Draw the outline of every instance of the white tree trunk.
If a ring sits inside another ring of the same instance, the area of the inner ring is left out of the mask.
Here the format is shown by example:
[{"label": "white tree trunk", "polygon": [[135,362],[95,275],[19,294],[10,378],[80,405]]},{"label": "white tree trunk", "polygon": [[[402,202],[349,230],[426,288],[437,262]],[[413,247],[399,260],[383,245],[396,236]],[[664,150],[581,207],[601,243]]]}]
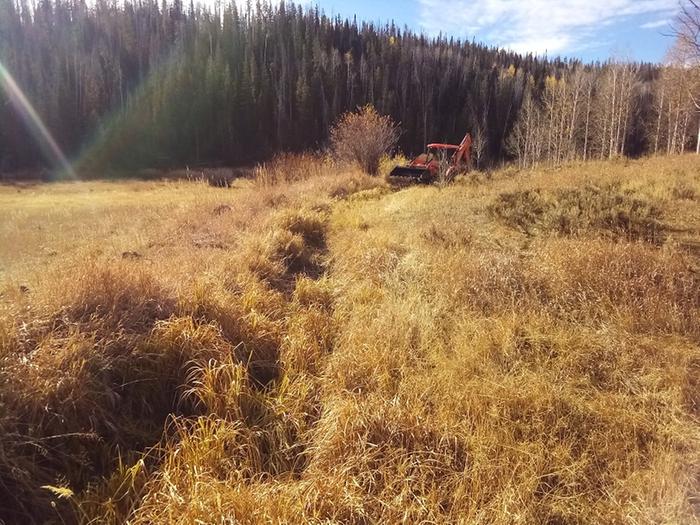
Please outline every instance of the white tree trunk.
[{"label": "white tree trunk", "polygon": [[665,90],[665,86],[662,86],[661,97],[658,112],[657,126],[655,135],[654,154],[658,154],[658,150],[660,134],[662,117],[663,110],[664,104]]}]

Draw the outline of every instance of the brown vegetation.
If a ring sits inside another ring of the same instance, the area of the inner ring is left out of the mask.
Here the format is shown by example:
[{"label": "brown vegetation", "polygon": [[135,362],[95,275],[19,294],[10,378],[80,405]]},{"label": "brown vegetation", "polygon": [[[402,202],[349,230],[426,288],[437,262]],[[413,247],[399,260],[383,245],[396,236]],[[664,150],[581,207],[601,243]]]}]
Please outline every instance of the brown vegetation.
[{"label": "brown vegetation", "polygon": [[526,190],[500,194],[491,209],[493,213],[507,224],[529,234],[536,230],[557,232],[561,234],[572,234],[588,232],[593,229],[604,230],[630,240],[641,239],[658,243],[662,241],[663,225],[660,221],[662,214],[660,206],[645,199],[621,192],[613,185],[601,188],[588,185],[573,189],[559,189],[553,192],[549,192],[538,189]]},{"label": "brown vegetation", "polygon": [[478,175],[446,187],[412,187],[393,192],[376,179],[349,172],[329,175],[314,163],[315,176],[285,178],[283,164],[224,190],[201,183],[83,183],[0,189],[0,259],[4,267],[0,292],[0,517],[8,522],[185,523],[255,522],[440,523],[698,523],[697,481],[700,470],[700,354],[698,257],[700,169],[690,156],[639,161],[595,163],[527,174],[495,173],[485,182]]},{"label": "brown vegetation", "polygon": [[354,112],[348,112],[341,116],[330,132],[332,149],[338,159],[355,165],[369,175],[378,175],[382,157],[393,152],[400,136],[400,131],[398,127],[389,116],[382,115],[371,105],[367,105]]}]

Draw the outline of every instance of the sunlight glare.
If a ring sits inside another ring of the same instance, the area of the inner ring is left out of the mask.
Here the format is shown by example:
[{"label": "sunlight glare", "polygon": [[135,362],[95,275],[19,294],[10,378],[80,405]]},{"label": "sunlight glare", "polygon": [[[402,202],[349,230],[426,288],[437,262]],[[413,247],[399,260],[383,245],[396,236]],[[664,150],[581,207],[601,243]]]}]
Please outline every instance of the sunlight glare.
[{"label": "sunlight glare", "polygon": [[7,69],[0,62],[0,87],[7,95],[11,104],[20,116],[50,161],[58,168],[64,178],[77,179],[75,171],[37,112]]}]

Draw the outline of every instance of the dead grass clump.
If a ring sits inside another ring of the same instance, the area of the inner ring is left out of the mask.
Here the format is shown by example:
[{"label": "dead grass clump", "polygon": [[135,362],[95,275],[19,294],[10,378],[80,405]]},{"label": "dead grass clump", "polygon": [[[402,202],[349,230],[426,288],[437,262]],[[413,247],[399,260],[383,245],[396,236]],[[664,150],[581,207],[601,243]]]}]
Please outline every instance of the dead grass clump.
[{"label": "dead grass clump", "polygon": [[293,297],[294,301],[300,305],[309,308],[331,311],[334,305],[336,291],[332,287],[331,283],[327,278],[323,278],[315,280],[303,275],[296,280]]},{"label": "dead grass clump", "polygon": [[222,335],[231,347],[238,362],[244,363],[250,370],[251,376],[257,383],[264,385],[277,377],[279,348],[283,336],[285,323],[285,299],[281,293],[254,279],[247,279],[239,283],[239,289],[229,291],[214,287],[210,284],[202,283],[195,287],[190,296],[183,301],[182,309],[200,323],[213,322],[220,328]]},{"label": "dead grass clump", "polygon": [[334,317],[334,299],[326,281],[322,280],[316,281],[306,278],[299,278],[297,282],[293,296],[294,300],[292,314],[289,319],[280,352],[280,358],[283,366],[287,373],[307,374],[316,375],[320,374],[325,359],[333,349],[338,329],[337,323]]},{"label": "dead grass clump", "polygon": [[[89,266],[80,274],[72,276],[72,285],[66,288],[63,296],[59,290],[54,293],[63,304],[58,314],[54,316],[55,322],[71,325],[77,324],[86,329],[99,329],[110,334],[116,331],[122,331],[130,333],[146,333],[156,321],[166,319],[175,312],[176,301],[172,293],[164,288],[150,273],[126,263],[104,266]],[[59,286],[65,286],[62,281]]]},{"label": "dead grass clump", "polygon": [[602,322],[612,317],[634,331],[676,333],[696,338],[700,335],[695,320],[700,312],[700,288],[697,276],[689,259],[681,253],[671,249],[659,250],[642,243],[612,243],[602,240],[560,240],[549,242],[536,251],[528,271],[532,284],[549,307],[565,315]]},{"label": "dead grass clump", "polygon": [[304,274],[319,275],[322,262],[318,258],[318,252],[313,246],[308,244],[303,235],[294,233],[288,230],[278,230],[270,233],[267,242],[267,246],[270,252],[270,259],[280,262],[284,268],[284,275],[277,276],[283,281],[288,281],[288,277],[293,277],[300,274]]},{"label": "dead grass clump", "polygon": [[334,497],[328,513],[346,514],[345,520],[350,522],[365,521],[379,523],[412,522],[422,520],[441,522],[455,520],[460,515],[459,499],[463,492],[464,479],[468,474],[469,451],[464,436],[422,415],[414,408],[376,398],[370,398],[359,402],[353,399],[337,399],[330,403],[314,431],[315,453],[307,471],[308,476],[318,479],[339,479],[330,485],[343,487]]},{"label": "dead grass clump", "polygon": [[447,249],[458,249],[468,247],[473,243],[473,232],[469,227],[456,229],[454,228],[445,229],[433,222],[422,232],[421,237],[428,243],[440,246]]},{"label": "dead grass clump", "polygon": [[321,249],[325,247],[325,242],[327,223],[327,218],[320,213],[308,210],[302,210],[298,211],[288,211],[280,215],[277,224],[279,227],[292,233],[301,236],[306,244],[317,249]]},{"label": "dead grass clump", "polygon": [[[277,300],[279,293],[266,288],[261,282],[243,280],[236,295],[196,296],[195,303],[184,307],[204,319],[217,318],[227,339],[241,342],[230,354],[193,360],[190,364],[182,399],[192,404],[203,416],[193,421],[175,419],[173,435],[165,441],[159,452],[165,459],[146,487],[144,500],[135,515],[136,521],[148,521],[164,512],[173,518],[180,513],[190,514],[205,498],[197,491],[191,494],[195,484],[203,488],[208,485],[262,482],[278,477],[297,476],[305,467],[307,460],[307,436],[312,422],[318,418],[317,388],[313,379],[298,367],[293,367],[289,359],[291,347],[300,348],[316,337],[319,345],[329,346],[318,333],[322,322],[331,327],[330,311],[318,312],[313,305],[306,306],[295,300],[288,308]],[[314,305],[328,300],[328,292],[307,277],[299,277],[299,293],[294,297],[304,297]],[[261,381],[261,367],[266,364],[276,369],[279,359],[284,369]],[[181,495],[177,502],[172,500],[173,491]],[[266,311],[266,317],[256,317]],[[263,355],[269,360],[263,364]]]},{"label": "dead grass clump", "polygon": [[363,174],[359,174],[355,172],[351,172],[351,174],[338,179],[332,180],[328,182],[327,186],[328,195],[333,198],[344,199],[363,191],[387,191],[385,190],[374,190],[377,188],[386,188],[385,184],[381,178],[368,176]]},{"label": "dead grass clump", "polygon": [[694,187],[690,185],[684,181],[678,181],[673,187],[671,191],[672,195],[675,199],[682,200],[696,200],[698,196],[697,192]]},{"label": "dead grass clump", "polygon": [[[434,354],[435,366],[419,371],[409,392],[429,392],[440,418],[467,426],[465,432],[474,437],[469,442],[469,487],[478,487],[471,497],[461,501],[467,516],[488,516],[491,522],[507,522],[514,512],[525,521],[541,523],[556,517],[565,521],[595,523],[609,519],[622,521],[632,513],[642,519],[653,508],[665,508],[667,518],[673,516],[680,522],[691,513],[687,497],[692,486],[692,466],[696,453],[691,436],[692,420],[678,412],[681,386],[688,377],[675,375],[698,350],[689,348],[666,355],[637,340],[626,340],[624,334],[611,334],[593,330],[578,334],[570,325],[562,325],[547,319],[524,319],[518,315],[495,319],[465,320],[466,332],[456,332],[449,354]],[[645,475],[673,450],[685,457],[654,480]],[[646,509],[641,512],[627,490],[632,489],[647,499]],[[461,384],[458,394],[454,390],[455,381]],[[642,477],[646,487],[636,485]],[[671,499],[664,503],[662,493]]]},{"label": "dead grass clump", "polygon": [[183,395],[185,399],[191,400],[199,410],[200,414],[210,414],[224,419],[244,421],[254,419],[258,403],[255,397],[254,386],[248,376],[248,371],[245,365],[235,359],[232,355],[222,356],[218,359],[200,360],[192,364],[186,383],[187,387]]},{"label": "dead grass clump", "polygon": [[0,424],[7,432],[2,445],[9,455],[0,457],[4,472],[11,478],[5,484],[21,487],[13,507],[18,508],[27,503],[36,507],[34,515],[51,515],[51,493],[39,487],[43,485],[61,485],[76,493],[84,488],[97,477],[113,471],[116,458],[115,450],[134,451],[143,450],[160,439],[164,421],[172,414],[192,412],[181,403],[181,386],[185,381],[190,361],[231,351],[214,326],[198,326],[190,319],[174,319],[157,323],[151,335],[123,341],[105,341],[76,331],[64,336],[47,336],[28,358],[18,357],[16,361],[3,363],[0,375],[10,389],[0,392],[0,403],[13,418],[0,420]]},{"label": "dead grass clump", "polygon": [[[176,303],[172,295],[148,273],[135,271],[131,277],[126,277],[127,266],[90,268],[77,277],[77,281],[68,289],[63,281],[56,286],[68,291],[67,296],[52,297],[44,304],[39,304],[35,310],[46,316],[25,324],[19,346],[3,371],[13,370],[12,384],[23,386],[7,393],[27,396],[21,402],[24,406],[22,411],[29,421],[41,421],[45,430],[59,434],[85,427],[103,433],[111,428],[109,422],[115,419],[107,412],[119,404],[124,415],[138,416],[122,404],[133,401],[145,408],[147,404],[126,395],[128,388],[144,384],[135,375],[141,373],[152,374],[151,381],[162,379],[161,363],[153,363],[156,359],[171,360],[160,348],[153,350],[149,334],[156,325],[174,314]],[[103,415],[92,422],[81,421],[84,413],[98,411]],[[51,429],[50,421],[60,423],[59,428]],[[64,424],[73,429],[63,428]],[[105,425],[99,426],[104,419]]]},{"label": "dead grass clump", "polygon": [[349,196],[348,200],[352,202],[365,201],[378,200],[387,194],[392,193],[390,187],[386,186],[378,186],[372,188],[356,192]]},{"label": "dead grass clump", "polygon": [[483,315],[488,315],[502,311],[522,310],[532,306],[532,290],[536,285],[527,275],[527,261],[513,253],[505,253],[494,250],[479,250],[471,247],[465,251],[444,253],[440,259],[432,260],[427,266],[428,275],[423,286],[423,291],[426,295],[430,293],[430,287],[439,288],[441,297],[448,298],[453,308],[466,308]]},{"label": "dead grass clump", "polygon": [[[244,480],[253,478],[262,471],[262,458],[256,445],[256,435],[242,421],[224,419],[213,416],[191,419],[174,419],[171,423],[171,438],[165,446],[168,450],[165,455],[165,461],[160,467],[163,483],[177,489],[176,493],[183,489],[195,489],[200,483],[197,478],[204,479],[211,478],[223,480],[232,479]],[[149,504],[149,497],[145,496],[144,507]],[[157,491],[150,488],[149,493],[161,492],[162,488]],[[177,487],[173,486],[173,482],[177,482]],[[158,479],[151,484],[158,484]]]},{"label": "dead grass clump", "polygon": [[[187,375],[188,361],[231,351],[231,347],[214,325],[200,325],[190,318],[175,318],[176,302],[172,295],[148,273],[136,271],[127,279],[126,266],[89,267],[66,296],[52,297],[52,290],[45,289],[46,302],[37,304],[34,311],[43,313],[45,320],[26,324],[22,337],[14,350],[3,349],[7,354],[0,367],[0,404],[3,408],[0,425],[4,431],[0,460],[4,486],[16,488],[10,502],[2,502],[3,513],[16,511],[44,517],[51,515],[55,493],[40,487],[45,484],[75,493],[87,487],[95,478],[113,472],[117,458],[116,450],[131,451],[143,450],[160,439],[164,422],[171,414],[189,410],[180,403],[180,388]],[[65,282],[57,282],[57,287],[65,290]],[[28,513],[26,505],[33,507],[35,511]]]},{"label": "dead grass clump", "polygon": [[[312,423],[318,416],[309,409],[318,405],[313,385],[302,377],[292,380],[285,376],[272,388],[261,390],[251,387],[245,376],[245,369],[233,362],[209,362],[198,373],[199,379],[189,391],[214,412],[208,416],[187,420],[181,418],[173,420],[171,436],[163,443],[161,450],[164,460],[145,488],[145,497],[134,517],[136,523],[149,523],[167,516],[167,522],[188,522],[206,507],[209,494],[229,490],[225,500],[218,499],[217,505],[224,505],[242,519],[251,516],[250,498],[257,496],[242,489],[260,484],[274,487],[273,483],[297,478],[307,465],[307,439]],[[257,503],[258,511],[271,504],[263,498]],[[236,510],[242,507],[246,512],[239,514]]]},{"label": "dead grass clump", "polygon": [[245,259],[251,271],[277,289],[291,292],[296,277],[306,275],[316,279],[323,273],[326,237],[327,219],[321,212],[303,210],[283,212],[276,217],[262,239],[255,240],[249,248],[251,255]]},{"label": "dead grass clump", "polygon": [[411,521],[428,516],[438,521],[459,516],[456,506],[461,492],[455,490],[465,473],[467,454],[463,437],[394,404],[384,404],[376,400],[358,405],[351,400],[335,402],[309,434],[317,445],[301,479],[283,472],[270,477],[265,440],[276,433],[273,426],[256,427],[254,432],[242,425],[222,420],[201,419],[179,431],[166,460],[147,488],[148,492],[134,518],[135,523],[167,522],[183,523],[198,519],[209,522],[213,513],[235,521],[307,522],[311,521],[380,522]]},{"label": "dead grass clump", "polygon": [[510,226],[530,235],[538,233],[556,233],[564,235],[577,235],[590,230],[606,232],[614,236],[629,240],[643,240],[658,244],[662,243],[664,226],[660,221],[662,214],[660,207],[644,198],[620,191],[616,184],[601,187],[589,186],[551,191],[536,189],[500,194],[495,203],[489,208],[492,214]]},{"label": "dead grass clump", "polygon": [[[80,523],[95,523],[117,525],[124,522],[140,504],[148,478],[151,472],[149,465],[155,461],[147,454],[130,462],[118,454],[117,464],[112,473],[103,482],[91,484],[81,495],[70,492],[62,492],[72,505],[76,521]],[[63,487],[63,491],[69,490]]]},{"label": "dead grass clump", "polygon": [[0,362],[5,358],[6,358],[17,352],[19,347],[19,341],[17,336],[18,330],[11,319],[0,316]]},{"label": "dead grass clump", "polygon": [[[220,361],[211,360],[198,366],[192,370],[188,396],[195,397],[204,414],[238,424],[238,429],[251,446],[245,450],[255,455],[255,463],[243,472],[227,472],[222,464],[218,479],[222,480],[242,477],[249,480],[298,473],[305,463],[305,434],[314,417],[311,411],[313,405],[314,387],[301,376],[291,381],[288,376],[283,376],[274,384],[262,389],[248,378],[248,372],[246,368],[232,359],[228,358]],[[173,454],[179,445],[175,439],[166,443],[164,451],[166,455]],[[192,463],[185,467],[192,468]]]},{"label": "dead grass clump", "polygon": [[428,348],[439,345],[439,334],[432,315],[412,301],[392,301],[387,298],[376,298],[377,302],[360,305],[354,300],[335,314],[343,320],[342,329],[336,338],[335,350],[329,359],[323,373],[323,384],[325,395],[349,393],[366,396],[377,392],[389,398],[395,396],[409,371],[424,362]]},{"label": "dead grass clump", "polygon": [[[143,392],[144,397],[148,394],[151,404],[163,406],[169,409],[165,416],[174,413],[191,413],[195,410],[183,403],[183,386],[192,375],[192,370],[197,363],[223,359],[234,354],[236,348],[225,336],[219,324],[212,320],[198,319],[188,316],[182,316],[159,322],[148,337],[144,346],[144,356],[153,360],[152,367],[160,372],[159,383],[163,386],[162,393]],[[155,403],[160,398],[162,403]],[[167,396],[162,398],[163,393]]]},{"label": "dead grass clump", "polygon": [[132,523],[191,523],[198,519],[203,522],[212,522],[216,504],[203,508],[201,502],[211,502],[210,496],[222,493],[228,487],[234,487],[256,479],[263,468],[255,433],[242,422],[212,417],[199,417],[193,420],[177,419],[171,423],[171,439],[165,444],[164,459],[157,472],[146,485],[144,497],[137,510],[130,518]]},{"label": "dead grass clump", "polygon": [[542,222],[543,218],[551,213],[556,206],[552,196],[540,190],[524,190],[511,193],[506,193],[499,195],[496,201],[490,208],[491,213],[502,220],[508,225],[525,233],[532,234],[537,231],[537,226]]},{"label": "dead grass clump", "polygon": [[268,187],[283,184],[302,181],[316,177],[321,177],[334,168],[331,159],[316,154],[306,153],[282,153],[275,156],[271,161],[258,165],[254,170],[254,176],[255,184],[260,187]]},{"label": "dead grass clump", "polygon": [[322,368],[323,359],[332,352],[337,330],[336,324],[329,313],[309,308],[298,311],[290,321],[281,350],[281,360],[285,370],[311,374],[319,374]]},{"label": "dead grass clump", "polygon": [[344,257],[337,257],[333,259],[333,265],[339,275],[360,275],[365,279],[371,280],[374,286],[373,292],[381,293],[381,283],[387,280],[397,269],[408,250],[400,243],[393,239],[384,232],[368,230],[368,241],[364,243],[361,250],[356,250],[357,244],[335,247],[345,253]]}]

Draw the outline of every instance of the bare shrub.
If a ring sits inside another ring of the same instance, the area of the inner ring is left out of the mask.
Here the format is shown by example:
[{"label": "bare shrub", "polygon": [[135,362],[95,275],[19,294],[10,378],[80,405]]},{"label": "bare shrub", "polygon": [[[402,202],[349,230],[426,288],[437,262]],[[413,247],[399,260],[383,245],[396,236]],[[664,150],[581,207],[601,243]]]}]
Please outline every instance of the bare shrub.
[{"label": "bare shrub", "polygon": [[397,143],[400,135],[400,129],[389,116],[380,115],[372,105],[366,105],[354,113],[349,112],[342,115],[331,131],[331,141],[334,154],[340,160],[357,164],[365,172],[371,175],[378,175],[382,157],[390,153]]}]

